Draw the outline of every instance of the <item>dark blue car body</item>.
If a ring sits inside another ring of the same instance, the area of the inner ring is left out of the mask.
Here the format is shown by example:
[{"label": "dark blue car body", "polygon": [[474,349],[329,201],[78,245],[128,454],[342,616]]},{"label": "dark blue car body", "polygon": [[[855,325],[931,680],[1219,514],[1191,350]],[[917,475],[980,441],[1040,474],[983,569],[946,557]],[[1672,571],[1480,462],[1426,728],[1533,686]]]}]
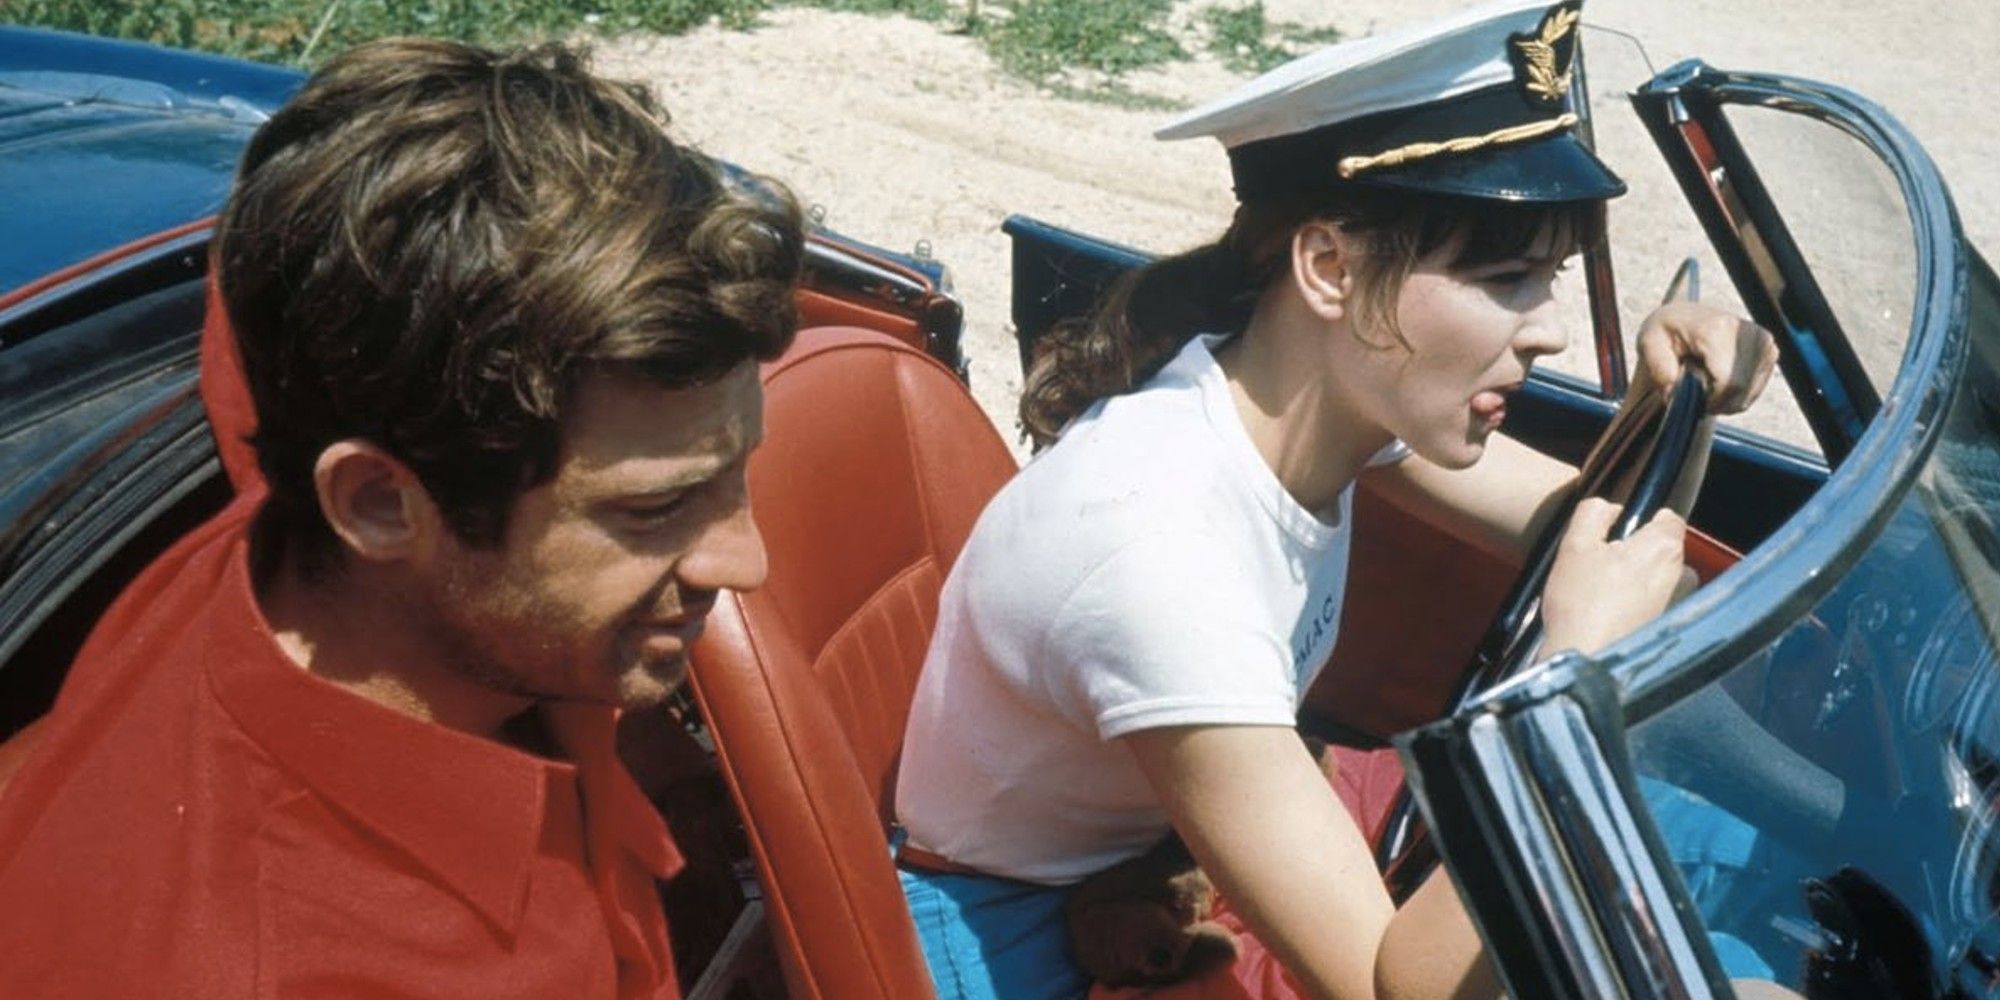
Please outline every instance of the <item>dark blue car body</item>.
[{"label": "dark blue car body", "polygon": [[0,27],[0,212],[16,237],[0,241],[0,294],[118,246],[212,215],[220,208],[241,150],[256,127],[304,81],[300,72],[240,60],[25,28]]}]

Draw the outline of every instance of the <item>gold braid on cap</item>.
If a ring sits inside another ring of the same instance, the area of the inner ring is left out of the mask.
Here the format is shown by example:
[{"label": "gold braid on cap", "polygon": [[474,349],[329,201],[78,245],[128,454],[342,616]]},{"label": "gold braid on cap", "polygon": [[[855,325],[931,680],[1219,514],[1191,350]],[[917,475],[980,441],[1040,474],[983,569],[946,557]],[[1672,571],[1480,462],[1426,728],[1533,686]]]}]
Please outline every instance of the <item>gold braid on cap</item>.
[{"label": "gold braid on cap", "polygon": [[1338,161],[1337,170],[1341,179],[1350,179],[1363,172],[1395,166],[1440,155],[1465,153],[1496,145],[1522,142],[1565,130],[1577,124],[1579,117],[1574,113],[1565,113],[1557,117],[1501,129],[1479,136],[1456,138],[1439,142],[1418,142],[1376,154],[1345,157]]}]

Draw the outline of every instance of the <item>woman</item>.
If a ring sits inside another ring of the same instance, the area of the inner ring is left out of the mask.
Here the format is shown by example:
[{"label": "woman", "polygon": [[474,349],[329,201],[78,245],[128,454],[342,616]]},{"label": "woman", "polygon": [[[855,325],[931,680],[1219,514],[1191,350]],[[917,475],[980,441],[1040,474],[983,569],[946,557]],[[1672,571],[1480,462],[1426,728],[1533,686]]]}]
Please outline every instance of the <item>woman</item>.
[{"label": "woman", "polygon": [[[1351,485],[1365,473],[1404,508],[1517,560],[1551,498],[1575,471],[1495,433],[1535,360],[1564,348],[1549,289],[1564,260],[1599,234],[1603,202],[1624,186],[1576,140],[1566,92],[1577,8],[1511,4],[1486,7],[1438,26],[1340,47],[1289,65],[1161,133],[1166,137],[1217,135],[1229,148],[1240,208],[1222,239],[1134,274],[1086,329],[1065,333],[1031,371],[1022,414],[1031,431],[1060,437],[993,500],[952,572],[912,711],[897,793],[905,887],[942,996],[1075,996],[1087,985],[1062,954],[1061,887],[1145,851],[1172,827],[1248,925],[1313,996],[1451,995],[1485,972],[1474,934],[1445,878],[1432,878],[1399,912],[1381,888],[1367,845],[1291,727],[1298,701],[1332,648],[1344,584]],[[1624,543],[1603,542],[1616,509],[1589,500],[1579,507],[1544,595],[1545,651],[1598,649],[1659,613],[1683,579],[1681,518],[1666,511]],[[1768,338],[1747,323],[1694,305],[1661,309],[1644,323],[1634,397],[1669,384],[1685,358],[1711,373],[1716,410],[1740,409],[1759,392],[1775,360]]]}]

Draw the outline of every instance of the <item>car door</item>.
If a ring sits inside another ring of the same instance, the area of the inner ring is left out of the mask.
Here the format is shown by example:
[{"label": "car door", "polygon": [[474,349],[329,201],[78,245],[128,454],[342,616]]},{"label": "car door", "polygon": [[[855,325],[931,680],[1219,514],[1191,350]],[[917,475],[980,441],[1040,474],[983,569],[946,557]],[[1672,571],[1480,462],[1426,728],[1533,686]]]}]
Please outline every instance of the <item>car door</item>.
[{"label": "car door", "polygon": [[202,319],[206,231],[141,243],[58,286],[0,309],[0,532],[0,741],[45,712],[75,652],[97,617],[131,578],[174,538],[223,505],[229,495],[196,391],[196,342]]},{"label": "car door", "polygon": [[1728,996],[1732,979],[1770,979],[1808,996],[2000,996],[2000,701],[2000,530],[2000,281],[1964,240],[1942,181],[1915,141],[1876,105],[1841,89],[1780,77],[1722,72],[1691,61],[1658,75],[1631,99],[1750,316],[1777,335],[1804,441],[1832,470],[1825,483],[1730,571],[1638,633],[1590,658],[1568,653],[1397,741],[1439,847],[1514,996]]}]

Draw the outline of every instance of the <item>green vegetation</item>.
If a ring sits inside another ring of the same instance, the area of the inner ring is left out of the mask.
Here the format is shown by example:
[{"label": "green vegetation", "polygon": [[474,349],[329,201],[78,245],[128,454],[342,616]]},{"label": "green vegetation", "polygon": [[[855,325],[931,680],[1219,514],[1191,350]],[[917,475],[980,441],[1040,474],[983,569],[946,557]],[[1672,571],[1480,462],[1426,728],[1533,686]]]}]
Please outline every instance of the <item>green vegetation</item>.
[{"label": "green vegetation", "polygon": [[768,4],[762,0],[524,0],[488,3],[481,0],[94,0],[13,0],[0,4],[0,15],[13,22],[136,39],[177,47],[193,48],[273,62],[312,64],[325,55],[366,40],[398,34],[423,34],[491,44],[559,36],[587,28],[607,35],[641,31],[675,34],[715,20],[731,27],[749,27]]},{"label": "green vegetation", "polygon": [[1201,12],[1209,31],[1208,49],[1233,71],[1244,73],[1264,73],[1314,47],[1338,41],[1339,32],[1331,28],[1312,29],[1285,22],[1269,23],[1261,0],[1239,7],[1208,7]]},{"label": "green vegetation", "polygon": [[833,10],[873,14],[901,14],[925,20],[942,21],[952,16],[954,12],[954,5],[946,0],[805,0],[801,5]]},{"label": "green vegetation", "polygon": [[1005,70],[1061,95],[1155,108],[1163,101],[1134,91],[1122,81],[1129,72],[1191,58],[1184,36],[1206,34],[1206,47],[1239,73],[1268,69],[1311,44],[1333,40],[1332,32],[1267,21],[1261,0],[1200,8],[1194,26],[1173,24],[1175,0],[503,0],[0,0],[0,20],[122,37],[273,62],[312,66],[329,54],[369,39],[400,34],[424,34],[487,44],[514,43],[586,32],[606,36],[636,33],[679,34],[713,22],[729,29],[752,29],[767,10],[788,4],[876,14],[901,14],[955,25],[981,40]]},{"label": "green vegetation", "polygon": [[997,61],[1006,69],[1027,79],[1044,82],[1075,67],[1115,77],[1130,71],[1188,57],[1188,53],[1165,27],[1172,0],[1018,0],[1007,7],[1007,16],[994,18],[977,26]]}]

